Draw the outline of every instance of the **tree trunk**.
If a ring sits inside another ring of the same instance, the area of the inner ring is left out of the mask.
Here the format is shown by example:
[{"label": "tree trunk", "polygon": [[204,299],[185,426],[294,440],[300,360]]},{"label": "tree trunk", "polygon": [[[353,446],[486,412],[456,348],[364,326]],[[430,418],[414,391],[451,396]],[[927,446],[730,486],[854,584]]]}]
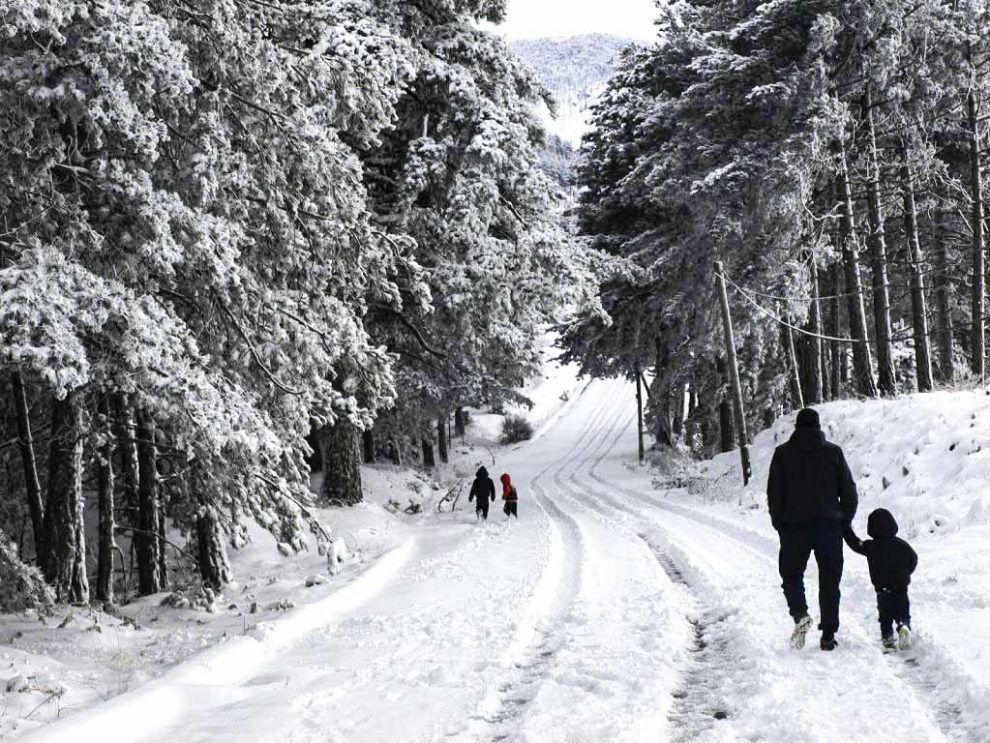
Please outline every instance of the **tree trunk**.
[{"label": "tree trunk", "polygon": [[168,545],[166,537],[167,531],[167,504],[164,497],[160,497],[157,518],[157,543],[158,569],[160,590],[164,591],[169,589],[170,583],[168,576],[167,563],[167,553],[166,548]]},{"label": "tree trunk", "polygon": [[44,508],[33,437],[30,422],[30,413],[22,375],[18,370],[11,375],[19,445],[23,468],[27,499],[32,524],[36,561],[41,565],[43,556],[47,553],[45,537]]},{"label": "tree trunk", "polygon": [[[671,424],[670,393],[666,373],[666,363],[669,349],[664,345],[662,338],[658,336],[655,341],[655,369],[652,387],[655,392],[650,396],[649,405],[655,416],[656,429],[655,438],[658,446],[672,447],[674,443]],[[640,370],[640,376],[643,386],[649,391],[645,381]]]},{"label": "tree trunk", "polygon": [[645,459],[644,433],[643,426],[643,412],[642,389],[642,382],[639,370],[639,364],[637,363],[634,370],[636,383],[637,424],[638,448],[638,460],[642,463]]},{"label": "tree trunk", "polygon": [[848,294],[848,308],[850,333],[853,340],[853,364],[857,391],[865,397],[874,398],[879,394],[873,374],[872,359],[868,340],[865,307],[863,297],[853,204],[844,148],[841,153],[839,168],[839,194],[841,202],[841,220],[842,224],[841,239],[843,262],[845,270],[845,289]]},{"label": "tree trunk", "polygon": [[122,483],[122,500],[124,505],[130,509],[137,510],[139,472],[136,425],[132,408],[125,394],[121,393],[114,396],[115,416],[115,432],[121,467]]},{"label": "tree trunk", "polygon": [[[804,409],[804,403],[800,377],[794,343],[792,329],[784,324],[781,328],[781,334],[787,361],[791,404],[794,410]],[[790,317],[786,314],[784,322],[790,322]]]},{"label": "tree trunk", "polygon": [[918,390],[922,392],[930,391],[935,387],[932,374],[926,299],[923,272],[923,257],[919,239],[913,180],[913,176],[908,159],[908,149],[904,146],[901,172],[903,184],[904,220],[910,260],[912,317],[915,352],[917,384]]},{"label": "tree trunk", "polygon": [[897,393],[893,354],[884,218],[880,198],[880,176],[873,117],[871,91],[868,84],[864,102],[868,158],[868,180],[866,189],[869,225],[868,242],[871,254],[874,322],[876,335],[878,378],[878,391],[885,396],[893,396]]},{"label": "tree trunk", "polygon": [[720,402],[718,408],[719,430],[720,437],[719,438],[720,450],[723,454],[734,450],[734,441],[735,435],[733,427],[732,406],[727,394]]},{"label": "tree trunk", "polygon": [[351,506],[363,501],[363,496],[357,428],[344,418],[339,418],[336,424],[325,431],[323,457],[324,464],[323,497],[328,504],[336,506]]},{"label": "tree trunk", "polygon": [[449,462],[447,432],[447,416],[444,414],[439,414],[437,422],[437,430],[438,452],[441,463],[446,464]]},{"label": "tree trunk", "polygon": [[948,267],[948,242],[945,235],[944,212],[939,209],[935,214],[936,294],[936,304],[938,320],[937,341],[939,354],[938,373],[939,382],[951,385],[954,381],[954,370],[953,359],[954,355],[953,322],[951,306],[951,286]]},{"label": "tree trunk", "polygon": [[812,405],[821,403],[824,399],[823,361],[822,334],[822,325],[821,312],[819,300],[820,290],[817,265],[812,255],[809,264],[809,274],[812,296],[809,313],[809,331],[814,335],[807,338],[808,354],[808,364],[810,373],[807,403]]},{"label": "tree trunk", "polygon": [[684,432],[685,440],[689,448],[693,449],[697,443],[696,440],[699,427],[696,419],[696,415],[698,411],[698,399],[696,387],[694,380],[688,385],[687,406],[687,413],[684,425]]},{"label": "tree trunk", "polygon": [[98,503],[99,513],[97,577],[95,596],[97,601],[112,604],[114,600],[113,585],[113,560],[116,549],[114,507],[115,500],[113,463],[114,443],[110,429],[111,417],[108,397],[104,396],[100,402],[100,411],[102,419],[102,435],[106,438],[96,454]]},{"label": "tree trunk", "polygon": [[674,394],[674,411],[672,428],[675,438],[681,437],[684,431],[685,407],[687,395],[686,385],[681,384],[676,387]]},{"label": "tree trunk", "polygon": [[363,458],[364,464],[371,465],[376,464],[376,457],[374,433],[373,428],[369,427],[362,431],[362,442]]},{"label": "tree trunk", "polygon": [[232,576],[226,552],[224,535],[221,528],[217,512],[202,493],[197,471],[197,466],[194,462],[190,480],[199,506],[196,515],[197,555],[199,570],[203,584],[217,591],[230,582]]},{"label": "tree trunk", "polygon": [[434,454],[434,450],[432,442],[429,438],[424,436],[421,440],[423,463],[424,467],[428,469],[436,467],[436,463]]},{"label": "tree trunk", "polygon": [[[829,316],[828,333],[834,339],[842,337],[841,312],[841,295],[843,290],[842,271],[842,265],[837,261],[832,267],[831,271],[833,279],[832,284],[832,297],[829,301]],[[830,343],[830,399],[837,400],[842,397],[842,364],[845,351],[840,341],[833,339]]]},{"label": "tree trunk", "polygon": [[45,510],[47,557],[43,562],[46,579],[53,587],[59,602],[89,603],[89,589],[87,572],[84,515],[84,498],[82,490],[83,428],[83,412],[77,393],[69,393],[64,400],[53,400],[52,435],[49,459],[48,494]]},{"label": "tree trunk", "polygon": [[463,440],[465,433],[466,426],[465,423],[465,412],[462,407],[458,407],[455,409],[454,420],[454,424],[455,434]]},{"label": "tree trunk", "polygon": [[157,450],[155,442],[155,424],[151,417],[143,412],[139,412],[136,429],[138,466],[137,528],[134,534],[139,582],[139,594],[143,596],[158,593],[162,587],[160,574],[158,533],[159,525]]},{"label": "tree trunk", "polygon": [[972,210],[971,218],[972,230],[972,259],[973,263],[972,284],[971,367],[976,376],[983,382],[985,378],[985,327],[984,323],[985,297],[984,215],[980,153],[979,123],[976,92],[971,89],[967,97],[968,134],[970,139],[970,171]]},{"label": "tree trunk", "polygon": [[402,463],[402,458],[401,449],[394,437],[389,437],[386,448],[387,456],[392,464],[399,467]]}]

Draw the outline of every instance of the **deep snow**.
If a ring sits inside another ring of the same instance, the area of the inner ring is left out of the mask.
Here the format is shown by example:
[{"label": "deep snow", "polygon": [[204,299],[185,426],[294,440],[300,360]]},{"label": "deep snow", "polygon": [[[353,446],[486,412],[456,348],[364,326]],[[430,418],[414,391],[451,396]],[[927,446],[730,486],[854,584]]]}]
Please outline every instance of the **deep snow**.
[{"label": "deep snow", "polygon": [[[316,555],[276,562],[257,553],[255,573],[236,565],[242,580],[260,592],[272,574],[279,592],[301,605],[239,633],[224,610],[198,625],[148,602],[133,611],[156,612],[163,629],[127,630],[118,658],[145,667],[133,636],[155,632],[161,644],[216,643],[222,627],[228,638],[161,673],[160,663],[150,664],[148,683],[132,674],[127,693],[98,704],[120,688],[80,695],[81,669],[101,665],[88,654],[51,665],[51,681],[73,686],[74,708],[22,740],[56,740],[324,741],[638,741],[642,740],[981,741],[990,727],[990,618],[986,603],[990,587],[990,502],[983,486],[990,463],[990,397],[976,392],[937,393],[871,403],[841,402],[819,408],[828,436],[844,447],[861,491],[860,532],[870,509],[882,505],[892,510],[922,559],[912,587],[916,646],[905,653],[882,654],[866,562],[847,550],[840,648],[826,655],[812,642],[800,653],[787,648],[790,625],[776,572],[776,542],[765,511],[763,488],[772,447],[789,434],[789,417],[756,438],[753,448],[754,480],[747,489],[740,484],[736,451],[699,465],[665,456],[658,471],[635,463],[635,413],[632,387],[619,381],[578,382],[570,370],[556,369],[537,391],[536,440],[503,450],[490,443],[497,419],[476,415],[472,439],[455,447],[457,461],[440,474],[440,490],[406,471],[385,467],[368,470],[370,503],[327,516],[358,553],[328,583],[306,589],[305,574],[318,571]],[[466,477],[478,463],[513,474],[521,492],[520,521],[507,522],[495,503],[489,523],[479,523],[463,498],[456,513],[436,513],[435,500],[447,485]],[[112,632],[89,632],[81,626],[43,630],[54,657],[67,641],[107,642]],[[31,728],[21,693],[4,693],[6,738]],[[418,491],[428,507],[419,516],[391,515],[380,506],[391,496],[402,501]],[[27,634],[3,651],[2,660],[23,664],[18,644],[31,641]],[[39,640],[30,653],[33,664],[44,665],[45,648]],[[816,605],[814,566],[808,570],[809,604]]]}]

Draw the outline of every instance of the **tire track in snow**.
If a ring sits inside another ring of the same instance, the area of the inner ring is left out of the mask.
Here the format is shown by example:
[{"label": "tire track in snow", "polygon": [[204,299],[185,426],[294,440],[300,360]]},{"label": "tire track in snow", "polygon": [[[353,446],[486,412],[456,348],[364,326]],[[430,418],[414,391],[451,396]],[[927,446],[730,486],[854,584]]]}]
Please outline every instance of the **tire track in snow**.
[{"label": "tire track in snow", "polygon": [[562,510],[549,496],[540,481],[553,469],[553,480],[559,483],[559,474],[600,442],[593,432],[602,419],[608,415],[608,400],[602,398],[592,409],[569,454],[563,461],[552,462],[530,480],[535,502],[546,516],[550,531],[550,555],[543,577],[537,585],[528,618],[517,628],[507,667],[486,694],[482,709],[468,729],[472,737],[485,737],[494,741],[507,740],[524,715],[525,711],[548,672],[554,656],[565,640],[563,631],[580,587],[582,566],[586,558],[582,536],[576,521]]},{"label": "tire track in snow", "polygon": [[673,557],[671,545],[662,545],[649,535],[643,533],[638,535],[649,548],[674,583],[679,585],[687,595],[693,607],[687,618],[692,625],[693,643],[683,669],[679,688],[673,693],[674,703],[668,717],[670,740],[675,742],[692,740],[708,732],[721,722],[730,718],[730,708],[725,699],[726,684],[731,675],[731,669],[739,665],[739,657],[732,650],[727,622],[731,613],[712,600],[711,591],[699,590],[686,577],[677,560]]},{"label": "tire track in snow", "polygon": [[[688,608],[684,618],[691,624],[691,644],[681,670],[681,681],[673,695],[673,705],[668,715],[669,741],[688,741],[706,733],[720,722],[729,718],[728,706],[725,702],[725,683],[733,667],[738,665],[739,657],[732,652],[726,622],[732,613],[712,599],[712,591],[698,589],[686,576],[679,560],[673,556],[676,549],[639,530],[650,525],[644,515],[606,493],[594,493],[586,484],[580,483],[575,472],[571,479],[575,489],[584,495],[577,500],[586,508],[593,509],[608,521],[636,530],[636,537],[643,543],[674,585],[679,589]],[[595,475],[596,468],[615,449],[625,430],[634,420],[634,416],[618,427],[609,444],[590,465],[588,472],[600,485],[608,487],[608,483]],[[618,515],[618,520],[607,509]]]}]

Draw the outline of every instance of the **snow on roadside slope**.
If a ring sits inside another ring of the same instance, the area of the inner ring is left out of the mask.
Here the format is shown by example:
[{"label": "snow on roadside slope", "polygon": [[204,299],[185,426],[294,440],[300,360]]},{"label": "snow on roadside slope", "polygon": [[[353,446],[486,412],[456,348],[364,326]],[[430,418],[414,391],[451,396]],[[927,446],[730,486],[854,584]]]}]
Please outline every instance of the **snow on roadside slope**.
[{"label": "snow on roadside slope", "polygon": [[[285,616],[293,607],[321,601],[357,577],[380,556],[410,537],[406,520],[387,513],[376,503],[367,503],[341,513],[319,510],[323,522],[334,525],[346,561],[340,574],[329,579],[327,558],[319,555],[314,540],[309,551],[289,557],[280,556],[270,535],[255,525],[250,526],[251,541],[240,550],[229,550],[236,580],[216,597],[209,612],[203,607],[178,608],[161,605],[168,592],[143,597],[116,608],[114,616],[91,607],[65,607],[47,619],[34,612],[0,616],[0,740],[14,739],[57,718],[72,717],[80,710],[148,684],[183,661],[214,646],[255,633],[259,627]],[[22,679],[26,690],[7,689],[13,679]],[[313,576],[325,582],[307,586]]]},{"label": "snow on roadside slope", "polygon": [[158,679],[96,707],[47,726],[23,739],[40,743],[75,743],[80,740],[112,740],[121,742],[142,739],[185,718],[203,706],[216,704],[209,691],[212,687],[250,683],[251,673],[304,636],[335,622],[376,595],[407,562],[412,554],[415,540],[411,537],[349,583],[320,600],[295,610],[283,618],[257,625],[253,634],[233,638],[218,644],[199,654],[189,662],[179,664]]}]

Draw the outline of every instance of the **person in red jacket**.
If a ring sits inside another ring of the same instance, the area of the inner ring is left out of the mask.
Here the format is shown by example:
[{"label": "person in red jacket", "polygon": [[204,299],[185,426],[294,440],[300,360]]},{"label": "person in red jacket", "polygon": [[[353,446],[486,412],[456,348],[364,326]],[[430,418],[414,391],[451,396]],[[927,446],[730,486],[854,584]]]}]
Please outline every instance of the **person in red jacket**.
[{"label": "person in red jacket", "polygon": [[503,510],[507,517],[514,516],[518,519],[517,508],[518,496],[516,488],[512,485],[510,476],[507,472],[500,477],[503,488],[503,499],[504,503]]}]

